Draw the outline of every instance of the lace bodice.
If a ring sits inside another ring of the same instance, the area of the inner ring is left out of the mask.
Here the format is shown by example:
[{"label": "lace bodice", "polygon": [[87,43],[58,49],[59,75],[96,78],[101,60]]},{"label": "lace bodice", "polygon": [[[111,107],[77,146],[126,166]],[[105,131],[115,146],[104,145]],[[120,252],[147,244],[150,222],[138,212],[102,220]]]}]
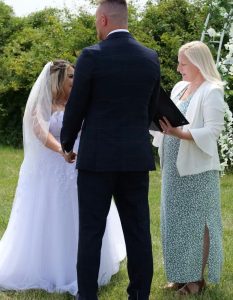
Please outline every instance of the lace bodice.
[{"label": "lace bodice", "polygon": [[[49,131],[60,143],[60,134],[62,126],[63,119],[64,113],[64,111],[56,111],[54,112],[53,112],[50,119],[50,124]],[[80,134],[79,132],[77,139],[76,140],[73,148],[74,152],[77,152],[79,144],[79,140]]]},{"label": "lace bodice", "polygon": [[60,134],[62,126],[63,117],[64,115],[64,111],[54,111],[56,112],[52,113],[50,120],[50,125],[49,130],[52,135],[58,140],[60,141]]}]

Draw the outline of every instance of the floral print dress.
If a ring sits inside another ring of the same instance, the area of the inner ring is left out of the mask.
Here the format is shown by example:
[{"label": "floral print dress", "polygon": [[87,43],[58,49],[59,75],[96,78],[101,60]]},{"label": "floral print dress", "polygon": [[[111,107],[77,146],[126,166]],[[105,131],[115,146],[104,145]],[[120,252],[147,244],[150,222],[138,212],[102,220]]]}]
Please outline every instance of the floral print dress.
[{"label": "floral print dress", "polygon": [[[208,279],[212,282],[219,282],[222,263],[222,230],[220,206],[219,172],[214,170],[208,171],[198,174],[186,176],[180,176],[177,169],[176,164],[180,141],[177,137],[165,136],[163,142],[163,159],[162,180],[161,203],[161,229],[165,270],[168,281],[181,283],[201,280],[202,275],[203,241],[205,226],[209,229],[210,245],[208,263]],[[192,96],[184,100],[180,100],[178,106],[181,112],[185,115]]]}]

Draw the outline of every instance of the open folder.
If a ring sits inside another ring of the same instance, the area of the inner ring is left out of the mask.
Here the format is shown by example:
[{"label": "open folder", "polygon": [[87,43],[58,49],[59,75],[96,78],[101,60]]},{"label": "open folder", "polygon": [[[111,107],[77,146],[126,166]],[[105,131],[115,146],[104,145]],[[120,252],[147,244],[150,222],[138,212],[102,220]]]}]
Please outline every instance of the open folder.
[{"label": "open folder", "polygon": [[158,103],[155,116],[154,117],[149,129],[151,130],[158,131],[162,131],[162,129],[159,123],[159,120],[163,118],[165,116],[169,121],[173,127],[176,127],[185,125],[189,123],[187,120],[174,103],[167,94],[164,89],[160,86],[160,92],[158,98]]}]

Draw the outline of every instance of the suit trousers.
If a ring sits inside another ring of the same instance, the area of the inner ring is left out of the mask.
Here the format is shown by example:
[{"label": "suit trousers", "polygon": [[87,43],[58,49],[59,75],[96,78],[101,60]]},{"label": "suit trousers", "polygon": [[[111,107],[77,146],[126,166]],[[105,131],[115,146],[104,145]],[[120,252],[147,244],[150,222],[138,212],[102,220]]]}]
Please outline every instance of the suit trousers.
[{"label": "suit trousers", "polygon": [[135,300],[145,300],[149,299],[150,290],[153,273],[153,263],[150,230],[150,224],[148,198],[149,180],[149,171],[125,172],[99,172],[79,170],[78,177],[79,220],[79,234],[78,257],[77,271],[79,292],[77,298],[85,300],[97,300],[98,282],[97,284],[100,262],[100,258],[102,239],[105,229],[107,217],[113,196],[120,216],[126,244],[127,256],[127,264],[129,279],[129,283],[127,291],[130,299]]}]

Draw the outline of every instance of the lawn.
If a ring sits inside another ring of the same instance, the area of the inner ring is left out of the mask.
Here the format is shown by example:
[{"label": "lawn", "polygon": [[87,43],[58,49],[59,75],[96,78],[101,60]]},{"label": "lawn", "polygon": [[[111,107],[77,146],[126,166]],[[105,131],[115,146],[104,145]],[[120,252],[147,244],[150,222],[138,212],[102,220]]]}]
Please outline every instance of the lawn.
[{"label": "lawn", "polygon": [[[222,202],[222,211],[224,234],[223,238],[224,248],[224,263],[221,282],[217,285],[209,285],[204,294],[198,297],[198,299],[225,300],[229,300],[233,299],[233,257],[232,253],[233,249],[233,206],[231,201],[233,200],[233,174],[224,176],[221,180]],[[158,170],[150,173],[150,190],[151,230],[153,246],[154,260],[154,274],[151,292],[151,300],[161,300],[180,299],[173,293],[163,291],[162,287],[166,282],[163,269],[161,245],[159,224],[160,180],[160,171]],[[15,190],[17,183],[19,169],[23,158],[23,151],[6,147],[0,147],[0,238],[2,235],[7,225],[10,213]],[[109,285],[100,289],[99,296],[100,300],[127,300],[126,288],[128,280],[127,277],[126,262],[124,261],[119,272],[113,276]],[[70,300],[74,298],[68,294],[50,294],[43,291],[34,290],[23,292],[0,292],[0,300],[8,300],[12,299],[27,300],[60,300],[65,299]],[[196,299],[194,296],[188,299]]]}]

